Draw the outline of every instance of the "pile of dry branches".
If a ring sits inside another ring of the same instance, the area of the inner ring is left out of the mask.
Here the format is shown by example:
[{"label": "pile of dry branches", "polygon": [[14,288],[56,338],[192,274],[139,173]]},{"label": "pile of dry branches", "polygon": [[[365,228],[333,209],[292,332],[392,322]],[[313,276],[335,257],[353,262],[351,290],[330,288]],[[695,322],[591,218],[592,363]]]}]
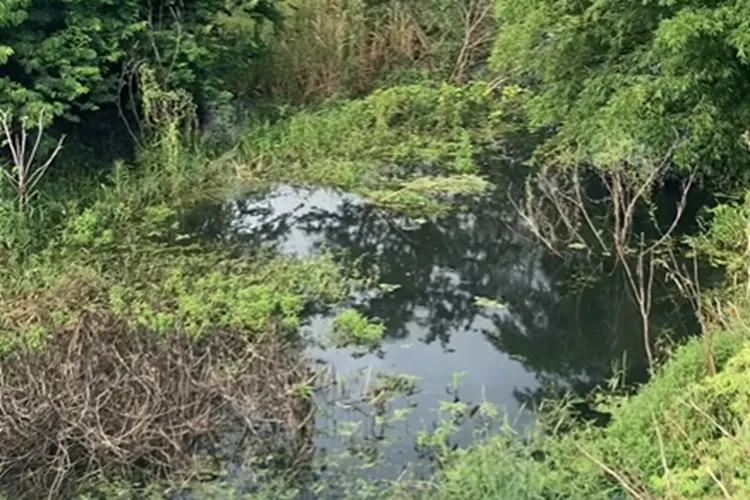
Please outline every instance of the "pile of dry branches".
[{"label": "pile of dry branches", "polygon": [[276,431],[298,440],[310,430],[312,405],[294,396],[292,388],[309,374],[305,367],[275,335],[270,334],[261,342],[251,342],[241,331],[223,331],[196,341],[179,334],[162,335],[131,328],[106,316],[88,315],[76,327],[56,332],[46,347],[40,350],[16,349],[0,362],[0,488],[15,498],[62,498],[70,494],[79,479],[98,472],[108,475],[126,474],[135,468],[174,482],[187,480],[195,473],[200,449],[221,443],[221,436],[242,434],[245,445],[258,447]]}]

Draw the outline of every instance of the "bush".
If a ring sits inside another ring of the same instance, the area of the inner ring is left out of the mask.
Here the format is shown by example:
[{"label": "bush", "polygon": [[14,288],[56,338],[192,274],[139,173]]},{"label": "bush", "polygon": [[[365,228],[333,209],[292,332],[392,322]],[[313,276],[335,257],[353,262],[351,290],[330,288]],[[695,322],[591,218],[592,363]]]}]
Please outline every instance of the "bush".
[{"label": "bush", "polygon": [[636,169],[642,162],[660,164],[666,157],[688,171],[696,167],[716,180],[748,180],[747,153],[739,140],[750,122],[750,87],[746,86],[750,73],[750,39],[746,36],[750,13],[747,3],[732,0],[660,1],[631,2],[626,0],[569,2],[565,0],[497,0],[497,19],[501,25],[492,58],[494,69],[517,84],[528,85],[533,92],[526,106],[531,127],[555,133],[540,151],[545,163],[616,165],[624,162]]},{"label": "bush", "polygon": [[750,353],[744,336],[734,333],[715,334],[713,350],[720,373],[714,377],[708,377],[706,344],[703,339],[693,339],[675,352],[674,357],[633,397],[607,398],[604,408],[611,413],[611,424],[604,428],[575,426],[571,432],[560,434],[545,428],[525,443],[514,437],[496,436],[459,453],[439,477],[437,490],[441,498],[515,498],[564,499],[575,498],[600,499],[623,498],[636,492],[643,498],[720,498],[726,489],[733,498],[745,498],[749,493],[747,479],[750,469],[746,464],[746,450],[750,449],[746,420],[750,403],[750,386],[744,383]]}]

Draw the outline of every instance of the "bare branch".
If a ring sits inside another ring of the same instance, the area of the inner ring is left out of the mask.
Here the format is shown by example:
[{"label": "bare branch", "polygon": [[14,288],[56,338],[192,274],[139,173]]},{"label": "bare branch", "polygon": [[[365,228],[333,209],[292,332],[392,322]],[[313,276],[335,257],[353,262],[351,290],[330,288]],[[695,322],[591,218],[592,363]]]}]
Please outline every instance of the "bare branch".
[{"label": "bare branch", "polygon": [[23,212],[28,211],[30,199],[35,195],[35,188],[59,153],[62,148],[65,137],[61,137],[53,151],[41,165],[35,165],[35,161],[44,132],[44,111],[40,112],[37,119],[36,136],[30,154],[26,154],[28,135],[26,128],[27,122],[26,118],[21,119],[20,130],[17,134],[13,130],[13,121],[11,111],[0,111],[0,119],[5,137],[5,142],[10,150],[13,161],[12,171],[3,170],[5,179],[15,188],[18,197],[19,209]]},{"label": "bare branch", "polygon": [[82,316],[76,324],[53,333],[42,351],[20,346],[4,356],[0,371],[0,487],[14,498],[63,498],[81,479],[97,473],[116,474],[137,468],[144,473],[166,479],[173,485],[184,484],[198,473],[198,449],[217,449],[226,455],[235,442],[218,442],[219,436],[243,435],[242,448],[261,454],[281,437],[298,467],[303,466],[310,446],[313,403],[295,396],[294,386],[311,382],[311,374],[303,360],[293,354],[273,325],[268,325],[272,333],[259,344],[249,338],[246,331],[228,329],[194,340],[181,333],[157,334],[144,328],[135,328],[107,315],[90,313]]},{"label": "bare branch", "polygon": [[592,455],[577,443],[574,443],[576,448],[586,457],[614,479],[621,485],[637,500],[651,500],[655,498],[642,488],[635,485],[631,484],[629,480],[622,474],[609,467],[603,462]]}]

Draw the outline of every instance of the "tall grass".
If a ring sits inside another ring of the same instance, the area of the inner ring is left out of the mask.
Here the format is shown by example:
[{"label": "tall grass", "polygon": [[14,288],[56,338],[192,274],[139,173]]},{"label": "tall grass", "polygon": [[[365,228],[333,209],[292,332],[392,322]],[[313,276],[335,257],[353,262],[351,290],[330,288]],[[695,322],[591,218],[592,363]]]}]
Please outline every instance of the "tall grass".
[{"label": "tall grass", "polygon": [[382,8],[370,8],[365,0],[305,0],[287,8],[285,26],[275,39],[265,60],[259,63],[258,73],[261,92],[287,102],[306,103],[318,98],[351,90],[356,93],[368,90],[374,78],[382,72],[411,66],[424,48],[424,35],[407,8],[398,1],[390,1]]},{"label": "tall grass", "polygon": [[462,80],[479,53],[488,49],[494,30],[489,0],[423,0],[410,2],[402,0],[301,0],[287,7],[285,27],[276,34],[265,57],[259,61],[253,77],[262,95],[287,103],[306,104],[331,95],[360,95],[371,90],[385,79],[405,79],[412,75],[428,75],[442,79]]}]

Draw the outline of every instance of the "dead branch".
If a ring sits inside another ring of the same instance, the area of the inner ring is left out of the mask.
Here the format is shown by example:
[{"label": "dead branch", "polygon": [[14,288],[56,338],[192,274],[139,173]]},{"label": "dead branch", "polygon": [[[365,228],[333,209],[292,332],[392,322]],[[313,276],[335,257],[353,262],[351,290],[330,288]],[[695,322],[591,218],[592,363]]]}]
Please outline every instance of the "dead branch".
[{"label": "dead branch", "polygon": [[733,498],[726,487],[716,475],[711,468],[709,464],[711,462],[693,443],[688,433],[677,421],[673,416],[668,415],[669,420],[673,427],[683,436],[684,440],[690,447],[698,460],[704,467],[709,476],[710,476],[722,493],[725,498],[729,499]]},{"label": "dead branch", "polygon": [[638,500],[652,500],[654,498],[645,488],[631,482],[622,474],[608,466],[603,462],[595,457],[575,442],[576,448],[587,458],[595,464],[607,474],[617,481],[634,498]]},{"label": "dead branch", "polygon": [[[638,307],[642,320],[642,331],[645,352],[650,368],[654,366],[650,325],[654,283],[658,252],[667,247],[686,209],[688,195],[694,184],[696,171],[692,171],[686,181],[682,183],[676,214],[664,232],[652,217],[651,221],[660,235],[655,241],[647,241],[644,232],[637,233],[634,226],[638,207],[649,205],[651,196],[660,176],[664,175],[680,142],[678,136],[658,165],[641,175],[631,175],[631,164],[624,162],[608,170],[590,168],[585,170],[578,166],[560,170],[546,168],[535,178],[536,186],[528,189],[523,211],[516,208],[532,233],[549,248],[559,254],[558,248],[576,246],[608,256],[614,256],[617,263],[624,271],[628,287]],[[594,200],[585,195],[584,178],[597,178],[608,194],[604,200]],[[603,212],[598,215],[593,210],[599,209]]]},{"label": "dead branch", "polygon": [[673,490],[672,475],[670,471],[667,459],[662,434],[658,422],[654,413],[652,411],[652,421],[657,437],[659,446],[660,454],[662,465],[666,479],[667,486],[671,497]]},{"label": "dead branch", "polygon": [[[703,333],[706,346],[707,368],[708,374],[712,376],[716,374],[716,368],[713,347],[714,328],[710,328],[707,321],[707,310],[708,306],[705,302],[698,272],[698,260],[694,254],[691,260],[692,265],[690,270],[676,255],[672,245],[664,245],[665,250],[658,261],[666,272],[666,276],[677,288],[680,294],[690,302]],[[722,309],[718,305],[715,310],[720,313]]]},{"label": "dead branch", "polygon": [[489,0],[470,0],[464,2],[461,7],[464,23],[462,44],[449,80],[459,84],[465,83],[474,64],[480,58],[480,54],[487,52],[494,38],[493,2]]},{"label": "dead branch", "polygon": [[36,158],[44,133],[44,124],[45,116],[44,112],[40,112],[37,119],[36,134],[31,151],[27,153],[28,132],[26,127],[28,118],[22,117],[20,125],[20,131],[16,132],[14,129],[12,112],[5,110],[0,110],[0,122],[4,136],[4,142],[10,151],[13,164],[10,170],[4,169],[3,172],[6,179],[16,190],[20,210],[25,212],[28,208],[30,200],[35,193],[36,187],[62,148],[65,136],[59,139],[55,148],[41,164],[36,164]]}]

